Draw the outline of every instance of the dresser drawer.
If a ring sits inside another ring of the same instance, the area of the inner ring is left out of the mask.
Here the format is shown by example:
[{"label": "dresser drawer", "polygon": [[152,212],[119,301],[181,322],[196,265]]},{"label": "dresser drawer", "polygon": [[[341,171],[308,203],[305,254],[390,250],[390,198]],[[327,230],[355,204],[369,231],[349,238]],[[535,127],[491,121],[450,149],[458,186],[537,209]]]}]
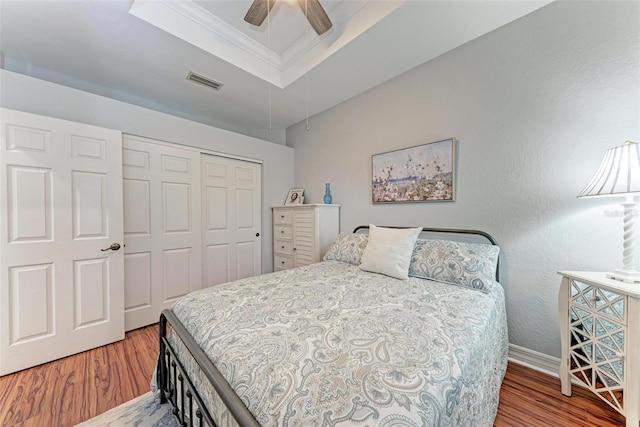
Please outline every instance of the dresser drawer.
[{"label": "dresser drawer", "polygon": [[274,252],[279,253],[290,255],[294,254],[293,253],[293,241],[275,240],[274,243]]},{"label": "dresser drawer", "polygon": [[274,268],[281,269],[288,269],[293,268],[293,259],[289,257],[284,257],[276,255],[274,257]]},{"label": "dresser drawer", "polygon": [[274,214],[274,224],[292,224],[293,217],[292,212],[292,210],[286,209],[277,210],[279,209],[274,209],[273,216]]},{"label": "dresser drawer", "polygon": [[286,239],[291,240],[293,236],[292,228],[291,226],[283,225],[274,225],[274,239]]}]

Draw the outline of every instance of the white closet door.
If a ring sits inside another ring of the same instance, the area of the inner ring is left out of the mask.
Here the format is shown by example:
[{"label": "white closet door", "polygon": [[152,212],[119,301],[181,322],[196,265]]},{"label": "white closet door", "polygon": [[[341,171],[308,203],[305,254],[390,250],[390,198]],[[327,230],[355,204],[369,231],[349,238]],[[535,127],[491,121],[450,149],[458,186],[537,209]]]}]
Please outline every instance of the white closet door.
[{"label": "white closet door", "polygon": [[201,228],[200,152],[153,142],[153,140],[125,135],[123,139],[125,265],[125,328],[130,330],[157,322],[162,309],[170,307],[177,298],[202,287],[201,270]]},{"label": "white closet door", "polygon": [[261,164],[202,154],[202,163],[204,236],[203,259],[203,274],[205,287],[212,286],[234,280],[261,274]]},{"label": "white closet door", "polygon": [[123,250],[105,250],[113,244],[121,245],[123,241],[121,132],[5,109],[1,109],[0,158],[0,376],[113,342],[124,338],[123,287]]}]

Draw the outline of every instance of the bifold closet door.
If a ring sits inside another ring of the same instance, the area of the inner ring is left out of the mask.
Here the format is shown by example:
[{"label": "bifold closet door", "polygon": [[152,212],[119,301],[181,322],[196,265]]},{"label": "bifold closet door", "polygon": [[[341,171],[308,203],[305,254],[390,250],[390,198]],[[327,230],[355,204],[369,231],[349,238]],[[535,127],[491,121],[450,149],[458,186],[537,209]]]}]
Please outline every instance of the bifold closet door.
[{"label": "bifold closet door", "polygon": [[107,129],[0,108],[0,376],[110,343],[124,338],[123,266],[122,191],[122,140],[120,131]]},{"label": "bifold closet door", "polygon": [[123,139],[124,209],[124,232],[126,245],[124,258],[125,272],[125,328],[129,330],[157,322],[162,309],[170,307],[177,298],[202,287],[201,266],[201,195],[200,152],[154,142],[148,139],[125,135]]},{"label": "bifold closet door", "polygon": [[234,280],[261,274],[261,198],[261,164],[203,154],[202,159],[204,244],[203,249],[203,271],[204,285],[208,287]]}]

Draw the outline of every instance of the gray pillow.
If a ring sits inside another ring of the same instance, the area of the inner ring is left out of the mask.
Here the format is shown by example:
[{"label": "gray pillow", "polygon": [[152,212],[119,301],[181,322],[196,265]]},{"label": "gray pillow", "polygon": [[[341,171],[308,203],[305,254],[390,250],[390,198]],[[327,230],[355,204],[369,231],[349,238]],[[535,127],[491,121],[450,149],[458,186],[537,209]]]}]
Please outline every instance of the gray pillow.
[{"label": "gray pillow", "polygon": [[500,248],[496,246],[487,244],[467,243],[442,240],[430,240],[418,239],[415,244],[409,269],[409,276],[429,279],[488,292],[494,283]]},{"label": "gray pillow", "polygon": [[348,233],[341,233],[336,240],[331,246],[322,260],[334,260],[356,265],[360,265],[362,254],[368,242],[368,235],[364,234]]}]

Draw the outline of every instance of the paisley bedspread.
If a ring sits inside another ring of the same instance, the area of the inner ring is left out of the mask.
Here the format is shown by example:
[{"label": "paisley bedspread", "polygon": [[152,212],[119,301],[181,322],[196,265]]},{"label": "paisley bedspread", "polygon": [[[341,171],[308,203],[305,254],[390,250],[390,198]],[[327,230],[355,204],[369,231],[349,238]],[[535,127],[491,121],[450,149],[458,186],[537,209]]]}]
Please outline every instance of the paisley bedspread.
[{"label": "paisley bedspread", "polygon": [[[499,391],[507,364],[507,329],[503,290],[497,283],[488,293],[417,278],[404,281],[362,271],[352,265],[335,261],[326,261],[313,265],[241,280],[192,293],[177,301],[172,309],[262,426],[492,426],[497,410]],[[220,425],[232,425],[233,421],[220,405],[206,379],[200,374],[187,354],[180,356],[203,397],[211,404],[210,411]]]}]

